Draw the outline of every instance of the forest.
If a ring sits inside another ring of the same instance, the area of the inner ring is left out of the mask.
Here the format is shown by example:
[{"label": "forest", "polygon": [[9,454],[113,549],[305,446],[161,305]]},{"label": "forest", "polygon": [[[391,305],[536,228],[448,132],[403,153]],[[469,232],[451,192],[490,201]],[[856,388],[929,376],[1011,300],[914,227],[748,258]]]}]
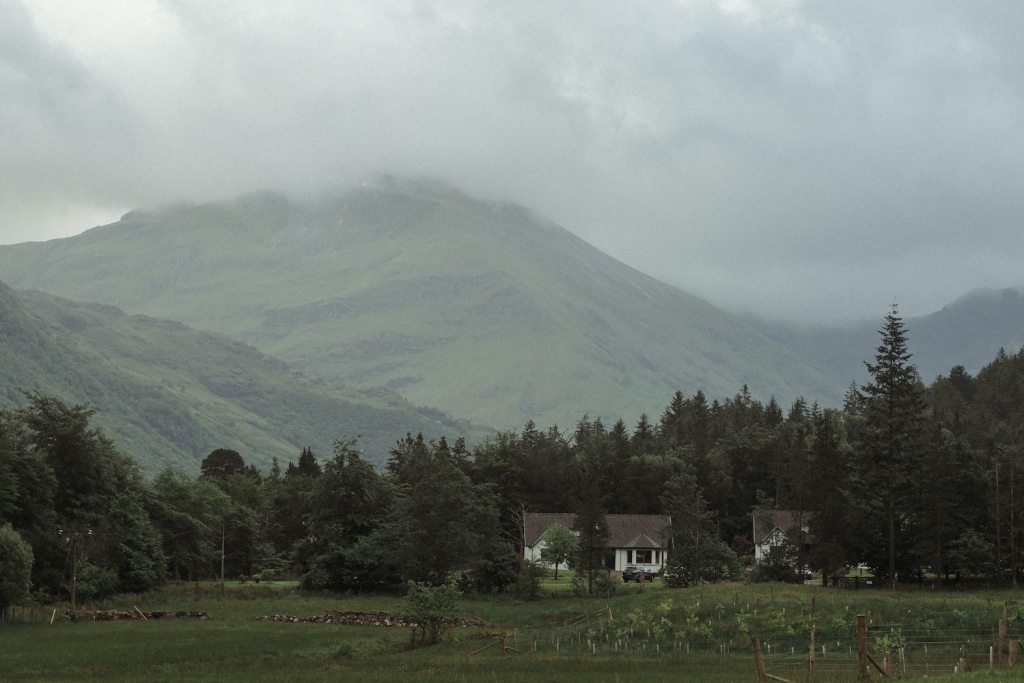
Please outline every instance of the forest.
[{"label": "forest", "polygon": [[[263,472],[228,447],[215,450],[204,459],[198,476],[168,469],[147,481],[131,457],[90,424],[92,409],[29,391],[24,408],[0,413],[0,596],[0,608],[28,599],[44,602],[67,597],[73,565],[79,600],[149,590],[167,581],[190,581],[221,576],[253,578],[295,575],[309,589],[360,590],[396,587],[409,580],[438,585],[455,579],[462,590],[485,593],[509,591],[529,573],[520,559],[522,516],[525,511],[574,511],[597,518],[606,513],[670,514],[672,576],[681,584],[740,577],[751,565],[751,516],[767,509],[806,511],[811,542],[784,547],[757,571],[771,579],[794,578],[795,567],[812,567],[828,584],[860,562],[889,582],[986,580],[1016,586],[1021,575],[1024,471],[1020,451],[1024,398],[1024,351],[1000,354],[974,376],[958,366],[926,386],[914,369],[905,326],[895,307],[884,319],[877,349],[867,364],[871,379],[863,386],[851,385],[841,408],[825,408],[800,398],[788,407],[752,399],[747,387],[724,401],[677,392],[657,418],[641,417],[634,426],[583,416],[570,431],[529,423],[469,449],[462,440],[428,440],[410,433],[396,443],[383,471],[362,457],[355,440],[339,439],[329,455],[307,449]],[[576,565],[586,569],[587,552],[580,552]]]}]

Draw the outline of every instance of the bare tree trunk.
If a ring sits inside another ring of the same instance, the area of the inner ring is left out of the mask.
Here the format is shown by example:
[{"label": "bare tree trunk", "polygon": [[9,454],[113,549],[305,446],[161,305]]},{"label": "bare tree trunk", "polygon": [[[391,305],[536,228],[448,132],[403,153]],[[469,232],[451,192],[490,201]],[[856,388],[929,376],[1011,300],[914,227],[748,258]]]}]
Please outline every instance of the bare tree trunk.
[{"label": "bare tree trunk", "polygon": [[894,475],[890,470],[889,493],[889,508],[888,512],[889,518],[889,571],[891,587],[895,591],[897,582],[896,577],[896,521],[895,498],[895,486]]},{"label": "bare tree trunk", "polygon": [[699,576],[700,566],[700,542],[702,515],[703,515],[700,497],[698,495],[697,506],[697,511],[695,529],[694,569],[693,581],[696,584],[700,582]]},{"label": "bare tree trunk", "polygon": [[220,570],[220,591],[223,596],[225,589],[225,541],[226,535],[225,526],[222,522],[222,540],[221,547]]},{"label": "bare tree trunk", "polygon": [[1011,461],[1010,466],[1010,570],[1013,574],[1013,580],[1014,588],[1017,588],[1017,521],[1014,517],[1016,513],[1014,509],[1014,485],[1016,478],[1016,463]]},{"label": "bare tree trunk", "polygon": [[1000,462],[997,455],[995,463],[994,473],[995,489],[995,522],[996,526],[995,563],[995,568],[997,576],[1000,572],[1002,567],[1002,536],[1001,532],[1002,526],[1001,517],[1000,494],[1000,487],[999,476]]}]

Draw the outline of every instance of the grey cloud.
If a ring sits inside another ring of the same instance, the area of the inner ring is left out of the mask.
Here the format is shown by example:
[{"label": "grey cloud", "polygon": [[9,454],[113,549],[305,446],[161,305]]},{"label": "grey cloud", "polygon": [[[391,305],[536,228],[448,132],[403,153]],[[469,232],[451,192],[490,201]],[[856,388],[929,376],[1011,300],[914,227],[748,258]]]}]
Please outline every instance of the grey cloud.
[{"label": "grey cloud", "polygon": [[[99,45],[51,20],[63,10],[0,2],[0,139],[11,152],[1,162],[0,242],[18,234],[11,223],[70,204],[89,208],[220,198],[262,187],[311,194],[378,172],[438,177],[475,194],[527,204],[628,263],[723,304],[767,314],[823,320],[877,314],[897,295],[908,313],[926,312],[971,287],[1024,283],[1024,266],[996,255],[1021,251],[1022,89],[1024,63],[1014,31],[1024,17],[1024,5],[930,2],[641,3],[523,2],[252,3],[142,0],[128,9],[128,25],[112,46]],[[106,29],[110,11],[99,3],[85,20]]]},{"label": "grey cloud", "polygon": [[121,173],[112,167],[114,163],[124,163],[130,155],[132,114],[115,89],[99,81],[69,53],[45,39],[28,14],[18,3],[0,2],[0,147],[3,151],[0,167],[0,205],[6,207],[0,215],[0,230],[13,223],[15,228],[52,211],[64,211],[68,203],[105,204],[119,200]]}]

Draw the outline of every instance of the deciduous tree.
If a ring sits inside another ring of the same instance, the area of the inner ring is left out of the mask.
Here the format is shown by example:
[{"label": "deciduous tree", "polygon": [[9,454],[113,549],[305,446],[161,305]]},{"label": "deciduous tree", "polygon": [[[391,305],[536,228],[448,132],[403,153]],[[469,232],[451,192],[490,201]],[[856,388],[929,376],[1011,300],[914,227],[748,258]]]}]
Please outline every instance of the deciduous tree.
[{"label": "deciduous tree", "polygon": [[566,561],[578,553],[579,546],[577,538],[571,529],[560,523],[556,522],[545,533],[543,537],[544,546],[541,554],[544,561],[554,564],[555,572],[555,578],[557,581],[559,564]]},{"label": "deciduous tree", "polygon": [[5,614],[8,607],[21,601],[28,597],[29,592],[33,559],[32,549],[9,524],[0,525],[0,612]]}]

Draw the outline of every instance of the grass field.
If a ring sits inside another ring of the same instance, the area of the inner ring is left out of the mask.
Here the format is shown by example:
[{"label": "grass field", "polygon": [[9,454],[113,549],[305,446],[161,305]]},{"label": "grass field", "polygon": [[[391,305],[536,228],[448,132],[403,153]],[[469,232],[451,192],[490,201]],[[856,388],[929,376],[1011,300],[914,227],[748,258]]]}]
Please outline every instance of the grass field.
[{"label": "grass field", "polygon": [[[216,584],[171,586],[148,595],[124,597],[96,606],[101,608],[200,610],[209,612],[209,620],[165,619],[146,621],[58,621],[51,626],[44,611],[16,613],[14,622],[0,627],[0,681],[218,680],[443,681],[755,681],[749,634],[756,631],[763,645],[768,672],[797,681],[806,680],[810,627],[814,625],[817,637],[816,681],[851,681],[857,679],[853,635],[856,613],[868,616],[868,647],[878,659],[902,646],[909,675],[936,680],[1024,680],[1024,664],[1013,671],[988,670],[988,647],[1006,601],[1012,638],[1024,632],[1024,606],[1011,591],[959,593],[932,591],[847,591],[799,586],[729,584],[670,590],[657,582],[642,592],[633,584],[611,597],[582,599],[572,596],[567,577],[546,581],[544,598],[526,603],[511,597],[465,598],[459,616],[483,618],[488,627],[455,629],[449,641],[432,647],[409,650],[409,629],[331,624],[258,622],[259,615],[313,616],[329,608],[348,610],[396,610],[401,600],[398,596],[299,594],[291,583],[227,584],[223,596]],[[972,673],[951,677],[963,646]],[[499,635],[522,654],[502,652]]]}]

